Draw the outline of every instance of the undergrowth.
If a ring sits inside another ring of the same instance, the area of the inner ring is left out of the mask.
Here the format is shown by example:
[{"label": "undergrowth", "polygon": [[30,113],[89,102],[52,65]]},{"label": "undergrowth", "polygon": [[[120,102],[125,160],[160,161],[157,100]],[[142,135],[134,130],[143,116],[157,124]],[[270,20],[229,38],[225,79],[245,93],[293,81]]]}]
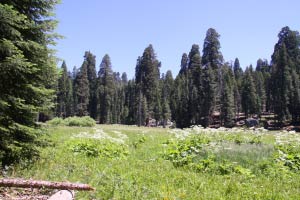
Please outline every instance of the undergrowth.
[{"label": "undergrowth", "polygon": [[55,181],[65,181],[87,183],[97,189],[91,192],[76,192],[77,199],[177,199],[273,199],[299,199],[300,195],[299,155],[300,149],[296,141],[300,140],[300,136],[286,132],[272,132],[231,129],[221,130],[196,128],[183,130],[173,129],[151,128],[115,125],[97,125],[93,128],[85,127],[49,126],[49,134],[44,139],[50,140],[52,145],[40,147],[41,155],[38,161],[25,167],[17,165],[6,171],[5,176]]}]

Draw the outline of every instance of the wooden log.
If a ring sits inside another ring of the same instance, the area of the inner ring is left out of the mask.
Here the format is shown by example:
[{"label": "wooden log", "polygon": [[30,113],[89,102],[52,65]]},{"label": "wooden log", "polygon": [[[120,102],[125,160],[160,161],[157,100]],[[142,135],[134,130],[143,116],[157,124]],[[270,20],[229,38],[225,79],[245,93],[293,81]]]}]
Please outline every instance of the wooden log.
[{"label": "wooden log", "polygon": [[54,182],[38,180],[34,180],[14,179],[0,179],[0,187],[12,187],[31,188],[48,188],[52,189],[71,190],[87,190],[85,191],[92,190],[96,190],[87,184],[74,183],[66,182]]}]

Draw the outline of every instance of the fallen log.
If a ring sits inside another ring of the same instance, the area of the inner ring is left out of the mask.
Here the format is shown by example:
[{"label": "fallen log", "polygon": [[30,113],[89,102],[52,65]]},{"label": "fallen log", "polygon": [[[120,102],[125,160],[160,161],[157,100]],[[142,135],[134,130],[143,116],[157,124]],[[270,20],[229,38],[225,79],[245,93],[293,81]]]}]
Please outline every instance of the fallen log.
[{"label": "fallen log", "polygon": [[12,187],[31,188],[48,188],[52,189],[69,190],[85,190],[87,191],[92,190],[96,190],[87,184],[74,183],[66,182],[54,182],[38,180],[34,180],[14,179],[0,179],[0,187]]}]

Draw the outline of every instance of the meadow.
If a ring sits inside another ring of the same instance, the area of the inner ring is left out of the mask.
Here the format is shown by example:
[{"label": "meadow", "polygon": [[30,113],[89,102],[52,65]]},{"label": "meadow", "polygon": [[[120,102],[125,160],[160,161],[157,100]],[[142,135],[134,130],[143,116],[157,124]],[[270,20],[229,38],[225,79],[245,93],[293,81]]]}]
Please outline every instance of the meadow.
[{"label": "meadow", "polygon": [[43,139],[46,143],[45,147],[40,147],[41,155],[39,159],[33,163],[20,164],[8,170],[8,176],[55,181],[65,181],[85,183],[89,184],[97,190],[89,192],[76,192],[76,199],[177,199],[274,199],[300,199],[300,147],[299,143],[300,137],[297,133],[284,131],[271,132],[263,129],[247,130],[234,128],[206,129],[197,126],[186,129],[173,129],[153,128],[118,125],[97,125],[93,127],[76,127],[47,125]]}]

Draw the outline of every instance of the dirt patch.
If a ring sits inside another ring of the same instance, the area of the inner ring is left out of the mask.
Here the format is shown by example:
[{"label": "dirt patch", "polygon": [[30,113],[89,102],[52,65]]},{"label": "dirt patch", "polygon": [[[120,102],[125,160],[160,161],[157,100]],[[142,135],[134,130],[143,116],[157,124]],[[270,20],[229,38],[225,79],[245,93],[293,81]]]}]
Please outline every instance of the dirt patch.
[{"label": "dirt patch", "polygon": [[28,189],[10,188],[0,188],[0,200],[46,200],[54,193],[56,193],[52,190],[40,189]]}]

